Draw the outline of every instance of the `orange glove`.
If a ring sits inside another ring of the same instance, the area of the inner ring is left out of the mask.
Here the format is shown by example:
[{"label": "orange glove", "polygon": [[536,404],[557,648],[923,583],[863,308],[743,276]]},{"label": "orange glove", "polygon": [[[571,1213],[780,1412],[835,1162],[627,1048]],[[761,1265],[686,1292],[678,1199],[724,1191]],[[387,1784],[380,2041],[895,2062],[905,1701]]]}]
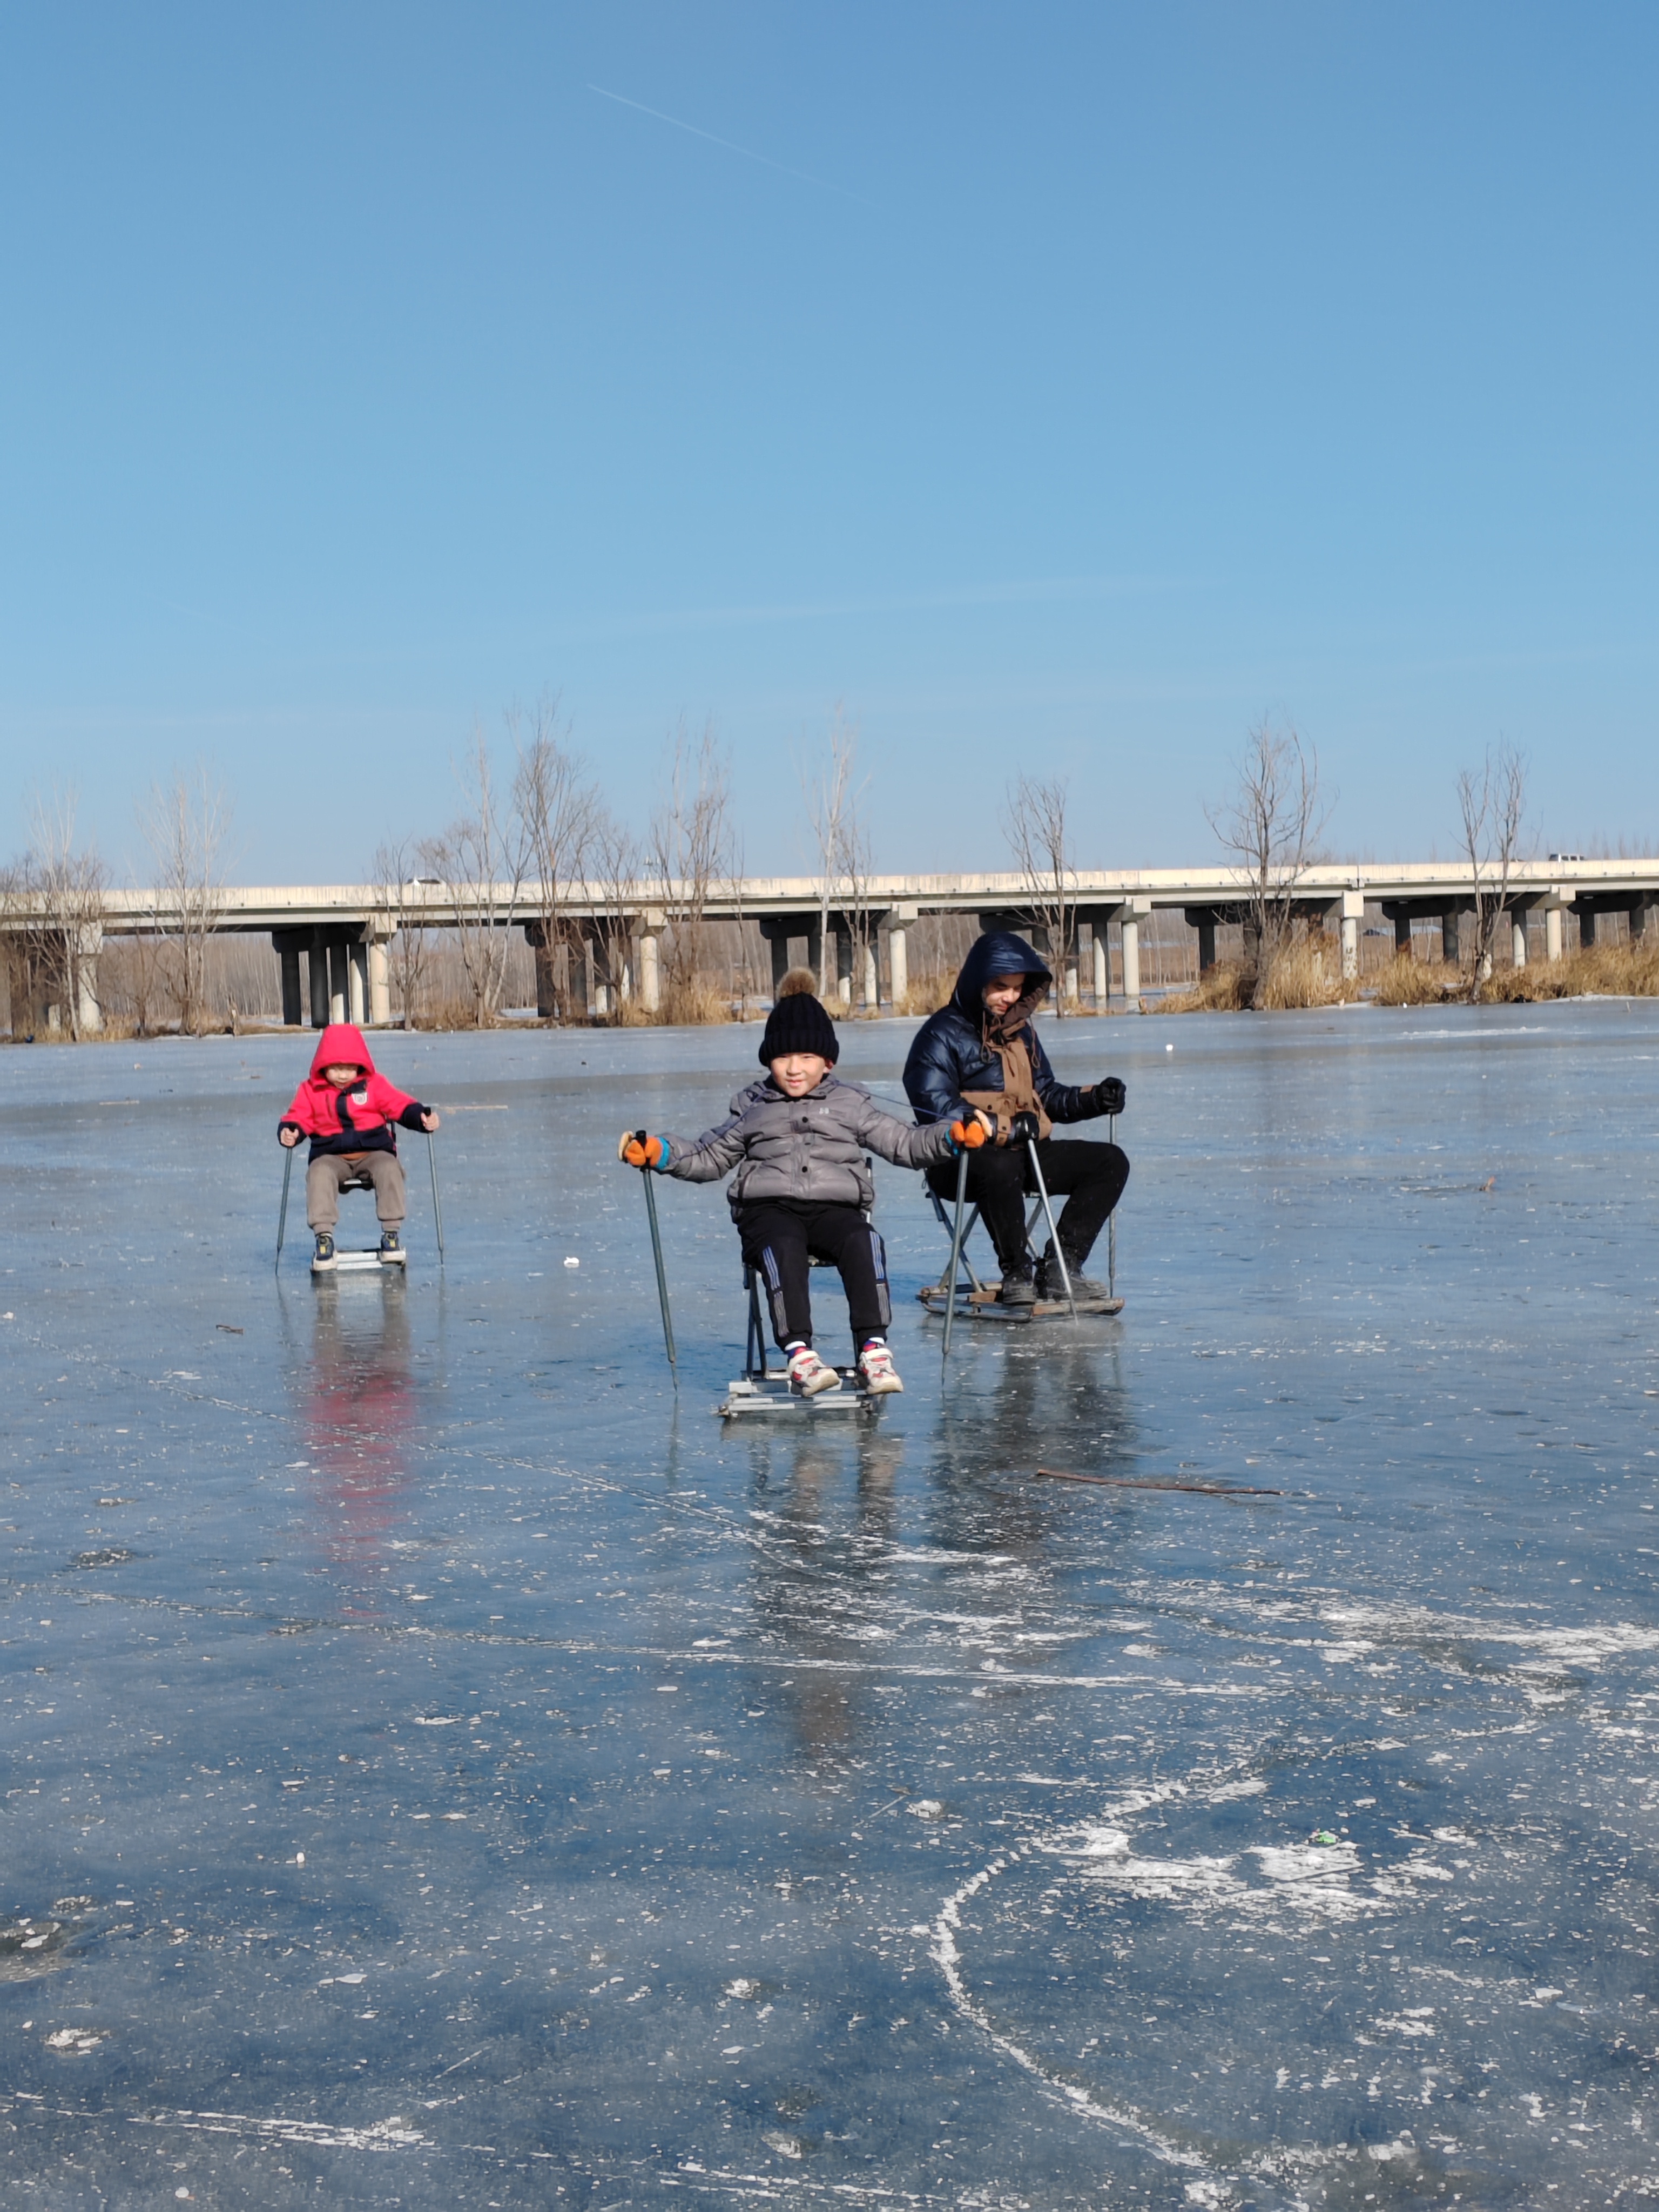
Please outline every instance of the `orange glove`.
[{"label": "orange glove", "polygon": [[618,1158],[625,1164],[638,1169],[658,1168],[666,1158],[666,1151],[662,1140],[641,1132],[624,1132],[618,1146]]},{"label": "orange glove", "polygon": [[967,1122],[957,1121],[951,1125],[951,1133],[953,1140],[959,1149],[969,1151],[977,1150],[988,1141],[988,1133],[983,1119],[977,1115]]}]

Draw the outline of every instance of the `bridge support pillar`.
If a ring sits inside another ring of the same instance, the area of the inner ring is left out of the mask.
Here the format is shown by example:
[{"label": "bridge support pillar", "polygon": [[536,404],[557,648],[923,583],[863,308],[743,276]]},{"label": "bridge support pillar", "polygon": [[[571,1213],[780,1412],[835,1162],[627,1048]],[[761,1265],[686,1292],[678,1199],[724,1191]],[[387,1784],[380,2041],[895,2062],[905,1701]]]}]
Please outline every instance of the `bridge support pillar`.
[{"label": "bridge support pillar", "polygon": [[1139,917],[1126,908],[1120,925],[1121,933],[1122,981],[1125,999],[1132,1011],[1136,1010],[1140,993]]},{"label": "bridge support pillar", "polygon": [[1091,940],[1093,995],[1097,1008],[1104,1009],[1109,1003],[1109,955],[1107,927],[1103,922],[1095,921],[1090,925]]},{"label": "bridge support pillar", "polygon": [[656,1014],[660,1008],[659,932],[648,920],[638,939],[639,990],[641,1006],[647,1012]]},{"label": "bridge support pillar", "polygon": [[890,922],[888,935],[890,985],[893,1006],[896,1012],[902,1011],[908,991],[907,924],[902,919]]},{"label": "bridge support pillar", "polygon": [[366,946],[368,1019],[373,1027],[387,1027],[391,1024],[390,978],[387,939],[377,934],[368,938]]},{"label": "bridge support pillar", "polygon": [[1580,950],[1592,950],[1596,943],[1597,915],[1594,906],[1586,904],[1577,908]]},{"label": "bridge support pillar", "polygon": [[835,967],[834,991],[836,1002],[844,1008],[850,1008],[853,999],[854,941],[851,929],[843,922],[832,924]]},{"label": "bridge support pillar", "polygon": [[82,1038],[100,1033],[102,1026],[101,1008],[98,993],[98,962],[103,942],[102,924],[94,921],[76,926],[67,937],[69,984],[75,1003],[76,1033]]},{"label": "bridge support pillar", "polygon": [[1412,919],[1409,910],[1397,905],[1393,910],[1392,917],[1395,929],[1395,957],[1412,957]]},{"label": "bridge support pillar", "polygon": [[585,1009],[590,1019],[604,1017],[610,1012],[610,996],[599,957],[599,948],[592,935],[584,932],[582,951]]},{"label": "bridge support pillar", "polygon": [[299,932],[282,931],[272,933],[272,945],[279,957],[283,1018],[284,1026],[297,1027],[303,1024],[304,1013],[301,966],[301,939]]},{"label": "bridge support pillar", "polygon": [[327,945],[325,957],[327,968],[329,1019],[331,1023],[343,1023],[350,1020],[348,947],[336,938]]},{"label": "bridge support pillar", "polygon": [[1448,964],[1457,965],[1460,961],[1460,915],[1457,909],[1448,908],[1441,915],[1443,960]]},{"label": "bridge support pillar", "polygon": [[1512,965],[1517,970],[1524,969],[1527,963],[1528,951],[1525,914],[1523,910],[1510,913],[1510,923]]},{"label": "bridge support pillar", "polygon": [[347,967],[348,1018],[355,1026],[362,1027],[368,1019],[368,945],[361,942],[348,944],[344,948]]},{"label": "bridge support pillar", "polygon": [[1360,975],[1359,933],[1364,917],[1364,898],[1363,890],[1351,888],[1344,890],[1340,906],[1340,929],[1342,973],[1345,981],[1354,981]]},{"label": "bridge support pillar", "polygon": [[1562,910],[1559,904],[1546,905],[1545,913],[1546,937],[1546,959],[1550,965],[1559,963],[1562,957]]},{"label": "bridge support pillar", "polygon": [[764,915],[757,919],[760,933],[770,948],[772,992],[775,1002],[790,964],[789,951],[792,940],[805,939],[807,951],[806,963],[817,976],[818,994],[826,997],[822,970],[823,951],[819,915],[811,911]]},{"label": "bridge support pillar", "polygon": [[330,1001],[327,944],[325,933],[320,927],[312,929],[307,952],[307,972],[310,1022],[313,1028],[319,1030],[326,1026],[330,1019]]}]

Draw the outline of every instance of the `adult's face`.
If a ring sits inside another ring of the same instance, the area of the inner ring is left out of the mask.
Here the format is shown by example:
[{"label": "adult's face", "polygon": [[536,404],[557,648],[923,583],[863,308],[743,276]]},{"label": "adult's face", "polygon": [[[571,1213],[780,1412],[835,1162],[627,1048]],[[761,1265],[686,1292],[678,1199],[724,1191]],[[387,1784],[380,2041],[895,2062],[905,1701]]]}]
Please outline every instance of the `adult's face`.
[{"label": "adult's face", "polygon": [[994,976],[982,989],[981,997],[984,1006],[994,1017],[999,1018],[1006,1013],[1023,994],[1025,988],[1025,978],[1023,974]]}]

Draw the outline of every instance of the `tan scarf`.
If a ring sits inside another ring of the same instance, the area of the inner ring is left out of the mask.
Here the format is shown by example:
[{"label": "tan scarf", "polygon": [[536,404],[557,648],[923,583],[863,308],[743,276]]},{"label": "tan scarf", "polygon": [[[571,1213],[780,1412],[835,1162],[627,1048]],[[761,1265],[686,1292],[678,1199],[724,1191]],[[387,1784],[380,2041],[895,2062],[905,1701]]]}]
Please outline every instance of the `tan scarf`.
[{"label": "tan scarf", "polygon": [[1007,1143],[1006,1125],[1010,1115],[1024,1110],[1036,1113],[1041,1139],[1048,1138],[1054,1127],[1036,1091],[1030,1053],[1022,1034],[1031,1006],[1042,994],[1029,994],[1015,1005],[999,1024],[985,1020],[981,1038],[987,1048],[994,1053],[1002,1063],[1003,1084],[1001,1091],[965,1091],[961,1094],[966,1102],[998,1116],[998,1144]]}]

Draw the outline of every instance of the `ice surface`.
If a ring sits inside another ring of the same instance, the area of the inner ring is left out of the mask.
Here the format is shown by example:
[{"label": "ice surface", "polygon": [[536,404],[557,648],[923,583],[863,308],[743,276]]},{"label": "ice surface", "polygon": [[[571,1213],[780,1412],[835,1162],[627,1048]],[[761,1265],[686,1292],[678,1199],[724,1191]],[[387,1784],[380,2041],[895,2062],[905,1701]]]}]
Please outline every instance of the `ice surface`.
[{"label": "ice surface", "polygon": [[[439,1106],[447,1267],[435,1267],[422,1140],[411,1138],[409,1279],[309,1279],[299,1177],[282,1278],[270,1267],[282,1164],[273,1127],[310,1048],[298,1036],[3,1054],[7,1774],[0,1916],[5,2179],[39,2204],[389,2205],[1573,2206],[1652,2194],[1659,1427],[1655,1242],[1659,1007],[1609,1005],[1045,1025],[1061,1072],[1128,1079],[1118,1322],[960,1324],[943,1395],[939,1335],[913,1296],[944,1249],[916,1179],[878,1167],[906,1395],[848,1422],[732,1431],[711,1415],[743,1342],[736,1243],[718,1192],[658,1184],[682,1370],[666,1375],[639,1179],[613,1159],[622,1127],[704,1127],[752,1071],[757,1030],[385,1038],[387,1072]],[[848,1027],[846,1066],[896,1097],[906,1028]],[[1036,1481],[1034,1468],[1279,1489],[1259,1499]],[[836,1293],[818,1277],[823,1342],[841,1357]],[[363,1196],[345,1200],[344,1241],[373,1237]]]}]

